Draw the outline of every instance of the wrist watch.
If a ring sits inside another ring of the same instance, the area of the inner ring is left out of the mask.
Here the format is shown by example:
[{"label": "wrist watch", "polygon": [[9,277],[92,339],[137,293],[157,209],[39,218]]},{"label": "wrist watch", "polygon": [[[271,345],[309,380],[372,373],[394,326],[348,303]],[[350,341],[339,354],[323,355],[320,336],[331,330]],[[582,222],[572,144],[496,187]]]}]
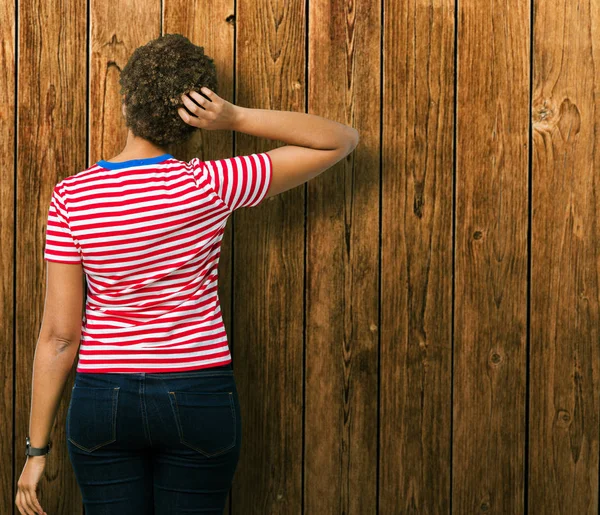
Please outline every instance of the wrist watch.
[{"label": "wrist watch", "polygon": [[37,448],[31,447],[30,442],[29,436],[26,436],[26,456],[39,456],[48,454],[51,448],[51,441],[45,447],[41,448]]}]

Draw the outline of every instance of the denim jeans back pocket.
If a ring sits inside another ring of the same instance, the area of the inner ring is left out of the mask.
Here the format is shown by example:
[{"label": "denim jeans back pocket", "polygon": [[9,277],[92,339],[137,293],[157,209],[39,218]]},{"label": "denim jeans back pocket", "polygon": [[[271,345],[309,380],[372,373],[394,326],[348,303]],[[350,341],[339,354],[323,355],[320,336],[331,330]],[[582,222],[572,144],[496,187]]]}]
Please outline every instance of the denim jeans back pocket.
[{"label": "denim jeans back pocket", "polygon": [[179,433],[181,443],[208,457],[220,455],[233,448],[236,442],[236,419],[233,392],[203,392],[169,391],[171,401]]},{"label": "denim jeans back pocket", "polygon": [[67,419],[66,436],[71,443],[85,451],[91,452],[116,441],[116,431],[118,396],[120,387],[88,387],[75,385],[72,390],[71,398],[68,410]]}]

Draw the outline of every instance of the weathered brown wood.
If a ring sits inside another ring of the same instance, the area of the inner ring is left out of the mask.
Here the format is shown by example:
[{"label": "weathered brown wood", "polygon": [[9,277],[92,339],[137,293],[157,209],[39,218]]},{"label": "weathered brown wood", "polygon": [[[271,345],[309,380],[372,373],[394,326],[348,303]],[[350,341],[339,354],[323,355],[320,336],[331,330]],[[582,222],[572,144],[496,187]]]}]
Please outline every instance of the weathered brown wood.
[{"label": "weathered brown wood", "polygon": [[[15,362],[15,439],[13,443],[15,469],[12,500],[1,508],[18,510],[15,505],[16,485],[24,466],[25,437],[28,433],[31,403],[32,365],[43,313],[46,281],[46,264],[43,258],[45,234],[51,191],[58,181],[86,167],[86,132],[85,128],[86,106],[86,7],[84,3],[55,2],[47,3],[25,1],[18,4],[19,39],[17,109],[18,113],[16,199],[16,302],[15,325],[16,339]],[[42,505],[48,513],[83,513],[80,493],[69,461],[66,447],[65,420],[70,396],[65,393],[59,407],[54,428],[50,436],[54,445],[39,486]],[[69,392],[74,376],[74,370],[63,391]]]},{"label": "weathered brown wood", "polygon": [[120,87],[119,80],[121,71],[136,48],[159,36],[161,32],[161,2],[158,0],[134,3],[123,0],[113,2],[91,1],[91,31],[90,35],[91,55],[89,111],[90,115],[89,126],[90,152],[89,161],[90,165],[101,159],[109,159],[120,152],[125,145],[127,136],[127,129],[122,117]]},{"label": "weathered brown wood", "polygon": [[456,513],[518,514],[524,511],[527,351],[528,169],[530,11],[528,3],[512,0],[506,2],[459,2],[458,24],[456,178],[454,350],[452,470],[452,509]]},{"label": "weathered brown wood", "polygon": [[[0,29],[3,45],[0,55],[0,69],[2,88],[0,88],[0,240],[2,244],[0,248],[0,348],[0,373],[3,380],[0,409],[0,492],[0,506],[14,506],[15,493],[13,488],[14,476],[17,470],[21,471],[24,464],[23,454],[14,454],[15,444],[12,439],[15,391],[13,385],[16,371],[14,367],[14,275],[16,264],[14,258],[15,249],[14,242],[15,205],[14,198],[16,157],[14,150],[16,139],[16,101],[15,90],[17,65],[16,58],[17,46],[15,24],[16,20],[15,3],[10,1],[0,3]],[[23,412],[27,408],[17,407],[17,411]]]},{"label": "weathered brown wood", "polygon": [[531,353],[529,433],[529,513],[563,513],[598,514],[598,484],[600,361],[599,336],[600,214],[600,40],[598,33],[600,10],[597,2],[537,1],[535,1],[532,111],[533,139],[531,262]]},{"label": "weathered brown wood", "polygon": [[[119,74],[134,49],[163,33],[183,33],[216,60],[220,96],[243,106],[315,113],[357,127],[362,140],[350,157],[307,184],[266,200],[260,207],[238,209],[227,225],[221,251],[219,291],[242,406],[242,451],[226,513],[244,515],[302,514],[598,513],[600,396],[599,301],[600,130],[598,44],[594,29],[600,25],[600,11],[594,2],[536,1],[534,33],[529,3],[464,1],[356,3],[239,1],[215,0],[205,4],[167,0],[150,2],[91,3],[89,28],[85,3],[13,3],[0,9],[4,41],[0,62],[5,81],[0,98],[3,167],[0,172],[1,264],[0,333],[4,384],[1,417],[0,503],[12,512],[29,420],[32,364],[45,299],[46,269],[43,252],[50,193],[56,182],[122,150],[127,132],[120,111]],[[66,392],[51,436],[54,447],[39,489],[47,513],[83,514],[81,498],[65,446],[65,417],[70,395]],[[227,131],[199,131],[192,140],[169,149],[176,157],[212,159],[263,151],[281,144]]]},{"label": "weathered brown wood", "polygon": [[[240,479],[233,488],[233,513],[244,515],[299,515],[302,509],[303,373],[304,232],[305,204],[305,187],[298,187],[266,200],[261,206],[240,209],[233,214],[233,338],[235,367],[242,407],[242,423],[245,429],[237,475]],[[305,39],[306,25],[305,2],[297,0],[275,3],[267,1],[241,0],[236,3],[236,79],[235,102],[240,106],[305,112]],[[236,132],[235,153],[241,155],[268,150],[279,145]]]},{"label": "weathered brown wood", "polygon": [[318,514],[374,514],[377,498],[379,307],[379,267],[380,161],[378,149],[380,134],[380,75],[381,7],[379,2],[337,3],[311,2],[309,16],[308,111],[355,127],[361,134],[361,143],[352,154],[308,184],[306,243],[306,323],[304,497],[304,512]]},{"label": "weathered brown wood", "polygon": [[450,0],[431,4],[420,2],[386,2],[384,9],[384,39],[382,165],[381,289],[381,350],[379,511],[383,514],[422,513],[447,513],[450,507],[451,383],[452,344],[452,196],[454,73],[454,2]]}]

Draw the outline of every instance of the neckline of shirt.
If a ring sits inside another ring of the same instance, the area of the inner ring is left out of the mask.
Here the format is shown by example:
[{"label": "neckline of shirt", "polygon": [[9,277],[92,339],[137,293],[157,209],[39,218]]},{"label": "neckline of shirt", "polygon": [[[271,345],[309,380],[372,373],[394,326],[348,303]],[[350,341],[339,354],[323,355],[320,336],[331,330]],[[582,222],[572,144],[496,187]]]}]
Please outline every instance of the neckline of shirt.
[{"label": "neckline of shirt", "polygon": [[118,162],[111,162],[104,160],[99,160],[96,164],[101,167],[107,169],[111,170],[123,168],[139,166],[153,164],[158,164],[174,157],[170,154],[166,153],[161,155],[153,157],[147,158],[142,158],[134,159]]}]

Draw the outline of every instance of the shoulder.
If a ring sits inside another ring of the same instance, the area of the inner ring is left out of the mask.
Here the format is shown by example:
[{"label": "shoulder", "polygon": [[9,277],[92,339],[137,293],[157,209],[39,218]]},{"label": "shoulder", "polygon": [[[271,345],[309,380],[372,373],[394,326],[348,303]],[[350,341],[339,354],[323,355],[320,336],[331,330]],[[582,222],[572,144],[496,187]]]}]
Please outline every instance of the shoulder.
[{"label": "shoulder", "polygon": [[197,157],[193,157],[193,158],[186,162],[184,162],[186,166],[193,174],[196,181],[200,183],[208,179],[206,168],[206,162]]},{"label": "shoulder", "polygon": [[82,187],[91,180],[100,178],[103,169],[96,164],[79,171],[64,178],[55,184],[52,191],[52,197],[57,198],[61,201],[66,204],[67,200],[72,192]]},{"label": "shoulder", "polygon": [[67,194],[72,190],[84,188],[87,186],[91,186],[98,183],[95,181],[106,180],[110,180],[113,176],[117,176],[121,174],[122,170],[109,170],[102,167],[97,163],[95,163],[90,166],[66,177],[56,184],[55,188],[61,193]]}]

